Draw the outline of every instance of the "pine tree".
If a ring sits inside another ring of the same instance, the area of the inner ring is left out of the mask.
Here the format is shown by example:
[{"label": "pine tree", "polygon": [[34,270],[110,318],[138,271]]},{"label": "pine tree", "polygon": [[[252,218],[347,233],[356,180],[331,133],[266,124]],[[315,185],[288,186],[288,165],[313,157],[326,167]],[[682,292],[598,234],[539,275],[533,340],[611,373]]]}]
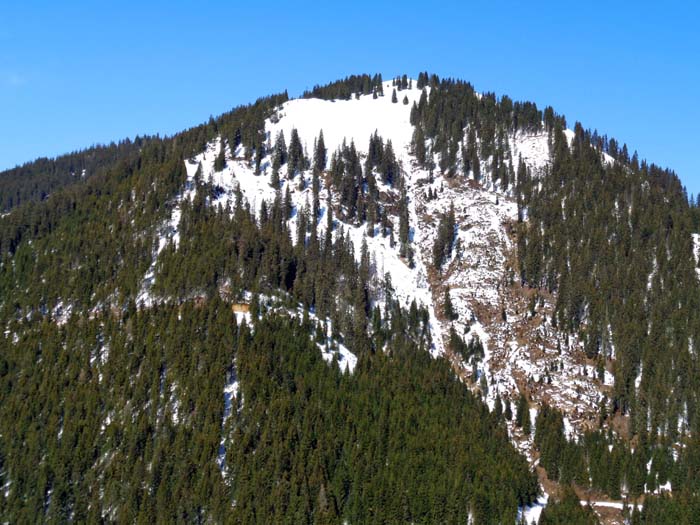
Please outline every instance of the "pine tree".
[{"label": "pine tree", "polygon": [[220,142],[220,150],[215,160],[214,167],[214,171],[218,172],[222,171],[226,165],[225,146],[225,142],[223,137]]},{"label": "pine tree", "polygon": [[266,148],[262,143],[258,143],[255,147],[255,158],[254,165],[255,175],[259,175],[260,173],[262,161],[266,153]]},{"label": "pine tree", "polygon": [[531,421],[529,409],[529,405],[526,397],[524,393],[521,393],[517,403],[516,414],[516,425],[521,428],[525,435],[529,435],[531,430]]},{"label": "pine tree", "polygon": [[391,102],[393,103],[397,103],[398,101],[396,90],[395,87],[392,91],[392,95]]},{"label": "pine tree", "polygon": [[506,398],[505,403],[504,415],[506,420],[509,421],[511,420],[513,416],[512,412],[511,403],[509,398]]},{"label": "pine tree", "polygon": [[282,165],[284,165],[287,161],[287,149],[283,131],[280,130],[276,138],[273,150],[272,171],[279,181],[279,171]]},{"label": "pine tree", "polygon": [[412,140],[412,146],[415,157],[420,166],[424,166],[426,161],[426,156],[425,137],[423,131],[422,126],[416,124],[414,130]]},{"label": "pine tree", "polygon": [[327,151],[325,145],[323,134],[323,131],[321,130],[315,144],[314,155],[314,171],[318,173],[322,172],[326,169],[327,159]]},{"label": "pine tree", "polygon": [[496,394],[496,399],[494,405],[494,415],[498,418],[500,419],[503,415],[503,404],[500,395]]},{"label": "pine tree", "polygon": [[397,182],[399,168],[393,150],[391,140],[388,140],[383,150],[380,169],[382,175],[382,179],[386,184],[393,185]]},{"label": "pine tree", "polygon": [[450,208],[447,214],[443,214],[440,220],[436,237],[433,246],[433,263],[436,269],[440,269],[446,260],[451,256],[454,245],[456,220],[455,217],[454,206],[451,202]]},{"label": "pine tree", "polygon": [[416,85],[417,89],[422,90],[427,84],[428,75],[424,72],[420,72],[417,79],[417,83]]},{"label": "pine tree", "polygon": [[293,128],[291,134],[288,156],[288,178],[291,179],[303,170],[305,166],[305,162],[303,148],[296,128]]}]

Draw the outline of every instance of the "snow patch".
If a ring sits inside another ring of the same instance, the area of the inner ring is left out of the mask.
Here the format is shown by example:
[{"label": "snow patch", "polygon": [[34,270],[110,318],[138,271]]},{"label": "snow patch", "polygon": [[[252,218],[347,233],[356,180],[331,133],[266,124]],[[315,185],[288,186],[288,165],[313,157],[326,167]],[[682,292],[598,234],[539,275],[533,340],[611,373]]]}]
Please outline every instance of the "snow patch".
[{"label": "snow patch", "polygon": [[518,524],[522,521],[527,524],[535,523],[539,523],[541,514],[547,505],[549,497],[547,493],[543,493],[543,495],[539,497],[533,505],[522,507],[518,509]]},{"label": "snow patch", "polygon": [[535,176],[543,174],[544,169],[551,164],[549,137],[548,132],[534,133],[529,133],[518,131],[514,135],[510,141],[514,166],[517,168],[518,159],[522,158],[525,163],[531,170]]},{"label": "snow patch", "polygon": [[[413,88],[397,91],[398,103],[391,103],[392,86],[390,81],[382,83],[385,95],[374,99],[372,95],[362,95],[359,99],[343,100],[299,99],[288,101],[281,106],[274,120],[267,120],[265,128],[269,138],[274,141],[279,131],[283,131],[286,140],[289,144],[292,128],[296,129],[302,144],[312,154],[314,142],[322,129],[324,136],[324,142],[329,154],[336,150],[345,141],[349,144],[354,141],[357,150],[366,153],[370,136],[376,131],[386,140],[390,139],[398,160],[408,160],[408,148],[414,131],[409,121],[412,104],[420,99],[421,91],[416,88],[417,82],[412,80]],[[408,105],[403,104],[404,95],[408,98]]]}]

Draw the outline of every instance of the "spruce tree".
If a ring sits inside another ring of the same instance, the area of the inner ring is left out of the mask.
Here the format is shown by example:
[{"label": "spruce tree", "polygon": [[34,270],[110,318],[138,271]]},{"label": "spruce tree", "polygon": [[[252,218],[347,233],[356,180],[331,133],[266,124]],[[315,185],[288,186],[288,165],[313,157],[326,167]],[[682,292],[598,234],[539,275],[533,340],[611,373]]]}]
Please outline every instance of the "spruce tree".
[{"label": "spruce tree", "polygon": [[412,140],[412,146],[415,157],[420,166],[424,166],[426,161],[426,156],[425,137],[423,131],[422,126],[416,124],[414,130]]},{"label": "spruce tree", "polygon": [[291,179],[303,170],[305,166],[305,162],[303,148],[296,128],[292,128],[291,137],[288,153],[288,178]]},{"label": "spruce tree", "polygon": [[225,147],[225,142],[223,137],[220,142],[220,150],[215,160],[214,167],[214,171],[218,172],[222,171],[226,166]]},{"label": "spruce tree", "polygon": [[505,403],[504,414],[505,420],[509,421],[513,418],[511,403],[509,398],[506,398]]},{"label": "spruce tree", "polygon": [[525,435],[529,435],[531,430],[531,421],[529,409],[529,405],[526,397],[524,393],[521,393],[518,400],[516,411],[516,425],[521,428]]},{"label": "spruce tree", "polygon": [[314,155],[314,161],[313,168],[315,172],[319,173],[323,172],[326,168],[327,160],[327,151],[325,145],[323,134],[323,130],[320,130],[319,135],[317,139],[315,144]]},{"label": "spruce tree", "polygon": [[287,161],[287,149],[283,131],[280,130],[276,138],[273,150],[272,169],[273,173],[279,178],[279,171],[282,165],[284,165]]}]

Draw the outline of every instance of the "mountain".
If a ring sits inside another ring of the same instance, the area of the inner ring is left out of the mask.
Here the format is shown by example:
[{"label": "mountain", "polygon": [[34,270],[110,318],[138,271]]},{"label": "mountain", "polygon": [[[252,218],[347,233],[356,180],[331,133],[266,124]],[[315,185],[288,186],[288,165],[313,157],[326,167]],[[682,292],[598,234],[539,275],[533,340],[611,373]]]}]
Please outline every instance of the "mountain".
[{"label": "mountain", "polygon": [[698,211],[673,172],[642,161],[615,140],[573,125],[552,109],[476,91],[469,83],[421,73],[416,79],[358,75],[312,89],[295,100],[284,94],[269,96],[172,137],[146,137],[35,162],[0,174],[0,312],[5,332],[0,344],[0,511],[5,521],[193,521],[282,523],[451,522],[500,523],[541,517],[542,523],[602,522],[662,523],[666,516],[689,520],[698,506],[700,390],[696,344],[699,334]]}]

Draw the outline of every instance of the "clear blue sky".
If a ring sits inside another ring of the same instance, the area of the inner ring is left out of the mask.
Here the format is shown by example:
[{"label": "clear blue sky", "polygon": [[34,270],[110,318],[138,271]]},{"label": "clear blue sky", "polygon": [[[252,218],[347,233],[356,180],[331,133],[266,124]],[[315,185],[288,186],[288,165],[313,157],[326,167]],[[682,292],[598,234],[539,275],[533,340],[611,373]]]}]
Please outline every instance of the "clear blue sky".
[{"label": "clear blue sky", "polygon": [[625,143],[644,158],[675,170],[692,193],[700,191],[700,142],[698,135],[700,80],[700,11],[695,2],[453,2],[350,2],[321,6],[315,3],[237,2],[118,2],[14,2],[0,1],[0,170],[24,162],[138,134],[169,134],[203,121],[234,106],[286,88],[294,97],[308,87],[354,73],[380,72],[387,78],[404,72],[414,76],[421,70],[469,80],[479,89],[552,106],[572,123],[577,120]]}]

